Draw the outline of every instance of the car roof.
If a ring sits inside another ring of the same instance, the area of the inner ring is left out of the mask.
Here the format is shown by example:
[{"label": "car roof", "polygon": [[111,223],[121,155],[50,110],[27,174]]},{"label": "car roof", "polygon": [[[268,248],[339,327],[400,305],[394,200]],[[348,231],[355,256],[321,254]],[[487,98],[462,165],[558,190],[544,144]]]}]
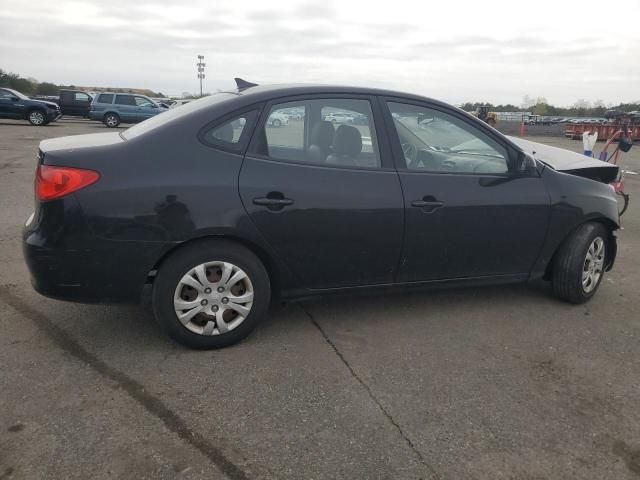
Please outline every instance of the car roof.
[{"label": "car roof", "polygon": [[410,93],[383,89],[364,87],[341,85],[305,84],[273,84],[269,85],[260,85],[247,88],[239,91],[235,90],[226,92],[246,96],[256,97],[256,101],[265,100],[288,96],[312,94],[344,94],[371,95],[395,97],[399,97],[421,101],[426,101],[451,108],[451,105],[428,97]]},{"label": "car roof", "polygon": [[138,96],[142,96],[147,98],[151,98],[146,95],[137,93],[123,92],[101,91],[103,92],[95,92],[95,95],[109,94],[114,95],[123,95]]}]

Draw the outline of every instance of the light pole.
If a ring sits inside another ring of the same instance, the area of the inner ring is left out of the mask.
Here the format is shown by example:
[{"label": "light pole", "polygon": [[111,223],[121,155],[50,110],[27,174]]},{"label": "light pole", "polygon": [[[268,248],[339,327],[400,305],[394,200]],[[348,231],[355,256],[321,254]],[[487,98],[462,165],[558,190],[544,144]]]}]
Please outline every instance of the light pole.
[{"label": "light pole", "polygon": [[203,61],[205,57],[202,55],[198,55],[198,60],[197,66],[198,76],[200,84],[200,98],[201,96],[202,98],[203,94],[202,82],[205,77],[204,70],[206,64]]}]

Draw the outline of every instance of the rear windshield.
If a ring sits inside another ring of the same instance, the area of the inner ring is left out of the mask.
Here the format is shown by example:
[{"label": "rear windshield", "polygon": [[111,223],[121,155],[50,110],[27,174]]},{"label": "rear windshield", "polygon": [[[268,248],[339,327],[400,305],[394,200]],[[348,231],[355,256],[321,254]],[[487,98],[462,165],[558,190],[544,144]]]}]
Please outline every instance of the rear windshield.
[{"label": "rear windshield", "polygon": [[134,138],[194,112],[208,107],[215,104],[220,103],[231,98],[235,98],[237,94],[225,92],[221,92],[213,95],[196,100],[158,114],[144,121],[129,128],[121,133],[122,137],[127,140]]}]

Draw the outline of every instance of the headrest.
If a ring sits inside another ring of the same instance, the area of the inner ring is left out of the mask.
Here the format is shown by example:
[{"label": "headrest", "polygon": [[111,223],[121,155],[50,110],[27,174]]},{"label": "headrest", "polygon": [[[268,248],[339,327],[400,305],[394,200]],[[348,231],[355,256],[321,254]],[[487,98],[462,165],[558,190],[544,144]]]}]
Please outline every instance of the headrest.
[{"label": "headrest", "polygon": [[335,131],[334,127],[332,123],[328,121],[320,121],[313,126],[311,134],[310,143],[321,147],[326,148],[330,147],[333,143],[334,139]]},{"label": "headrest", "polygon": [[344,155],[352,157],[356,157],[362,150],[362,140],[361,135],[358,129],[352,126],[344,125],[340,125],[335,133],[333,148],[334,154],[339,155]]}]

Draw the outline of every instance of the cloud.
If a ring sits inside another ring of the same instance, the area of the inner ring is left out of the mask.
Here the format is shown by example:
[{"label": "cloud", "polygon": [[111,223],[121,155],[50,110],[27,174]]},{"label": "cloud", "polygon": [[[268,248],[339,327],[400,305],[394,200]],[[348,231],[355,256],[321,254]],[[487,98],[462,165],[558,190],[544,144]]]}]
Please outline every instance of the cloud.
[{"label": "cloud", "polygon": [[633,22],[640,10],[635,0],[621,0],[620,8],[629,14],[619,18],[618,33],[613,36],[594,28],[586,35],[584,26],[594,21],[587,5],[578,12],[558,1],[539,0],[524,13],[507,2],[487,3],[466,1],[439,3],[398,0],[380,9],[373,3],[359,0],[314,2],[299,0],[278,3],[197,0],[178,4],[157,0],[131,0],[91,1],[0,0],[0,35],[1,68],[43,80],[79,85],[144,87],[175,94],[197,90],[196,54],[206,55],[206,89],[229,88],[235,75],[261,82],[347,83],[405,90],[454,102],[482,99],[486,101],[519,103],[523,95],[544,96],[556,104],[571,104],[578,98],[601,98],[611,102],[636,100],[640,66],[632,60],[640,55]]}]

